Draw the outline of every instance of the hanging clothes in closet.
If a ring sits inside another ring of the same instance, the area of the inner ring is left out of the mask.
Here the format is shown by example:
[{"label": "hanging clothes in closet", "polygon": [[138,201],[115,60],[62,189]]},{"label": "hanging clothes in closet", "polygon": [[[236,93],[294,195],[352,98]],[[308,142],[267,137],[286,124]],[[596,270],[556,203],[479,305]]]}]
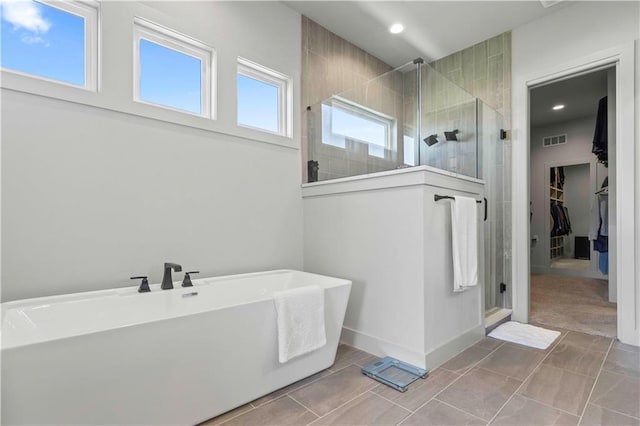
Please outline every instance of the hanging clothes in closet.
[{"label": "hanging clothes in closet", "polygon": [[596,192],[596,202],[592,214],[592,226],[589,238],[593,241],[593,250],[599,252],[599,269],[604,275],[608,274],[608,188],[608,178],[605,178],[600,191]]},{"label": "hanging clothes in closet", "polygon": [[572,232],[568,209],[561,204],[556,201],[552,201],[550,205],[550,211],[552,223],[553,223],[551,233],[552,237],[568,235]]},{"label": "hanging clothes in closet", "polygon": [[595,131],[593,140],[592,153],[596,155],[600,163],[603,163],[605,167],[608,167],[608,105],[607,98],[605,95],[599,102],[597,114]]}]

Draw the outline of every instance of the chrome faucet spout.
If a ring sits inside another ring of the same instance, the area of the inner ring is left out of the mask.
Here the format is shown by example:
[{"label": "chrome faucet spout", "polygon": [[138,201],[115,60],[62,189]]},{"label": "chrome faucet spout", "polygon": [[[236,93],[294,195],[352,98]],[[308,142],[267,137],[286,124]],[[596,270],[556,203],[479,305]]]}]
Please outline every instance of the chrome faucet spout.
[{"label": "chrome faucet spout", "polygon": [[174,263],[170,263],[166,262],[164,265],[164,271],[161,289],[165,290],[173,288],[172,271],[181,272],[182,270],[181,265]]}]

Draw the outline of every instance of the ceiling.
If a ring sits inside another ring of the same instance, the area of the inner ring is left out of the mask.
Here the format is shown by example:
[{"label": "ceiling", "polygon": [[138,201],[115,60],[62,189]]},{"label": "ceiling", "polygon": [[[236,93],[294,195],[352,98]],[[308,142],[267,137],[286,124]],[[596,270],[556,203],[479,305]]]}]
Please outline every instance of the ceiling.
[{"label": "ceiling", "polygon": [[[566,2],[546,8],[538,1],[521,1],[284,1],[287,5],[313,20],[338,35],[394,67],[398,67],[418,57],[422,57],[428,62],[438,59],[548,14],[567,6]],[[389,33],[388,29],[390,25],[397,22],[403,23],[405,30],[400,34],[394,35]]]},{"label": "ceiling", "polygon": [[[531,127],[543,126],[584,117],[594,117],[597,112],[599,99],[607,95],[607,69],[574,77],[556,82],[532,89],[530,97],[530,117]],[[552,110],[553,105],[564,104],[564,109],[557,111]]]}]

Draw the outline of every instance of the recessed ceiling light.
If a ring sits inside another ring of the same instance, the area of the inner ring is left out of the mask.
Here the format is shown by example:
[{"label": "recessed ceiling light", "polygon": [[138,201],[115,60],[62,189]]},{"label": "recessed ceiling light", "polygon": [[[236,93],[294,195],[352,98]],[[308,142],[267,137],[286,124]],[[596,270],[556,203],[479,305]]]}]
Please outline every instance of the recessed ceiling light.
[{"label": "recessed ceiling light", "polygon": [[401,33],[404,29],[404,27],[403,25],[399,23],[394,23],[396,24],[391,25],[389,29],[390,33],[395,34]]},{"label": "recessed ceiling light", "polygon": [[551,109],[556,110],[560,110],[564,108],[566,106],[562,104],[558,104],[560,105],[556,105]]}]

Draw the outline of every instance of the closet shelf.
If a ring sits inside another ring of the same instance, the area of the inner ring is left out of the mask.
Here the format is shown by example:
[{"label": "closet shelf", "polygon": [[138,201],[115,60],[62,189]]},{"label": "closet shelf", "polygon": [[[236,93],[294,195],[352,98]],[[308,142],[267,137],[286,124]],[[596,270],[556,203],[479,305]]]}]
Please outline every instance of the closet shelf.
[{"label": "closet shelf", "polygon": [[[551,203],[557,203],[563,205],[564,203],[564,191],[562,187],[560,187],[561,183],[558,182],[560,174],[560,167],[554,167],[549,170],[551,171],[550,190],[549,198]],[[552,236],[550,240],[550,259],[552,260],[563,257],[564,253],[564,236]]]}]

